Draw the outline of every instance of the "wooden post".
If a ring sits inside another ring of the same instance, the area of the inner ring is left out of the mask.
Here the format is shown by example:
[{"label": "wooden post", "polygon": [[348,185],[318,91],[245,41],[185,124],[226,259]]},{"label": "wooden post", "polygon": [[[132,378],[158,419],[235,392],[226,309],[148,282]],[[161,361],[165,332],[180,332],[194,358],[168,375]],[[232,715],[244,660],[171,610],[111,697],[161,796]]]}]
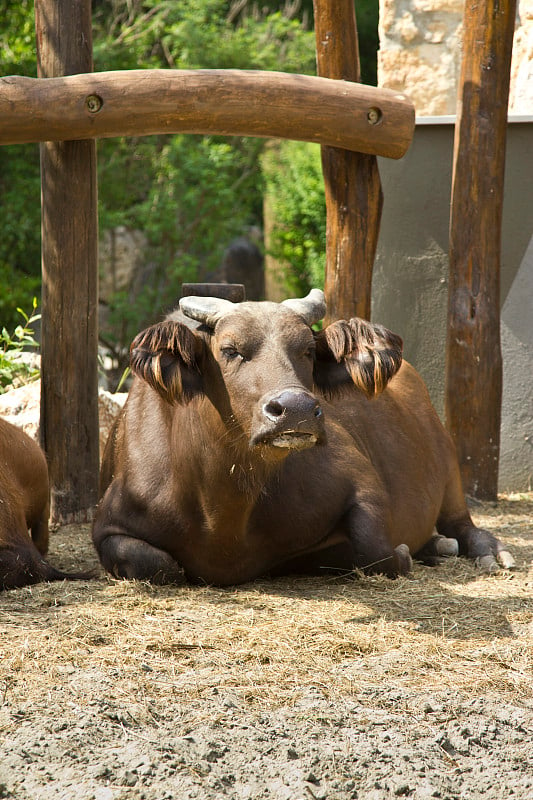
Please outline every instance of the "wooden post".
[{"label": "wooden post", "polygon": [[[327,217],[325,293],[327,304],[326,324],[336,319],[357,316],[370,319],[372,273],[380,225],[383,199],[376,156],[324,146],[322,150],[322,165],[325,184]],[[337,0],[333,2],[313,0],[315,25],[318,75],[334,79],[360,82],[359,54],[354,0]],[[381,121],[379,108],[368,109],[366,120],[369,132],[380,127]]]},{"label": "wooden post", "polygon": [[502,383],[502,367],[500,343],[500,266],[502,210],[510,68],[516,6],[516,0],[466,0],[463,30],[463,60],[455,132],[450,233],[450,263],[445,405],[446,421],[457,448],[464,487],[467,494],[483,499],[497,499]]},{"label": "wooden post", "polygon": [[[48,460],[51,484],[51,521],[58,523],[88,520],[97,500],[99,448],[98,422],[97,351],[97,208],[96,153],[94,140],[45,142],[41,146],[42,216],[42,371],[41,394],[41,441]],[[37,39],[38,74],[42,78],[92,71],[91,0],[35,0],[35,19]]]}]

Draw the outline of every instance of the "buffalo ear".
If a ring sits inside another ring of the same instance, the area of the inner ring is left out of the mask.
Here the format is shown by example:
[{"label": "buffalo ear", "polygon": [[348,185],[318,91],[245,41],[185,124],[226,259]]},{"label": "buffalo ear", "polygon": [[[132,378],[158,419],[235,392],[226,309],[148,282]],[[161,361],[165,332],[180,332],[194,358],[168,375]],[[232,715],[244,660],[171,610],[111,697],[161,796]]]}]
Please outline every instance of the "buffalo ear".
[{"label": "buffalo ear", "polygon": [[138,334],[133,341],[130,350],[130,365],[133,373],[145,381],[169,403],[188,403],[194,396],[203,392],[203,383],[198,361],[202,351],[202,341],[183,323],[167,320],[150,327]]},{"label": "buffalo ear", "polygon": [[355,386],[367,396],[372,397],[380,393],[401,366],[403,343],[400,337],[380,325],[375,325],[358,318],[353,318],[348,321],[342,320],[333,323],[316,335],[315,382],[318,388],[331,395],[349,386]]}]

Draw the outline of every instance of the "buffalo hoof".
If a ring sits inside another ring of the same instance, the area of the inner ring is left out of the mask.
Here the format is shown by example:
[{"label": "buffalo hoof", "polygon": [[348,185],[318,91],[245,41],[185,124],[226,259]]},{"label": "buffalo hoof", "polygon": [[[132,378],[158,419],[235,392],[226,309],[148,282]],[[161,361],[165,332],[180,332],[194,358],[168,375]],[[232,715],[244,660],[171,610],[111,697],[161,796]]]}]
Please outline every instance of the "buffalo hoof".
[{"label": "buffalo hoof", "polygon": [[405,575],[410,574],[413,570],[413,561],[410,554],[409,547],[405,544],[400,544],[394,549],[398,570],[397,575]]},{"label": "buffalo hoof", "polygon": [[459,552],[458,540],[439,535],[435,537],[435,549],[438,556],[445,557],[451,557],[458,556]]},{"label": "buffalo hoof", "polygon": [[157,585],[172,584],[183,584],[185,580],[183,571],[176,561],[166,552],[142,540],[122,534],[115,534],[107,537],[100,542],[98,549],[101,562],[105,569],[115,577],[120,579],[139,580],[145,580]]},{"label": "buffalo hoof", "polygon": [[459,554],[459,546],[458,542],[455,538],[451,538],[438,534],[434,534],[424,546],[421,550],[417,552],[415,558],[428,566],[436,566],[443,563],[447,558],[454,557]]},{"label": "buffalo hoof", "polygon": [[481,571],[489,573],[494,573],[503,569],[507,570],[515,568],[515,561],[511,553],[506,550],[500,550],[495,556],[492,554],[485,555],[477,559],[476,562]]},{"label": "buffalo hoof", "polygon": [[[468,532],[466,544],[466,555],[475,561],[476,565],[484,572],[491,573],[497,572],[501,569],[511,569],[516,565],[513,556],[497,538],[491,533],[485,530],[473,527]],[[462,546],[460,551],[463,552]]]}]

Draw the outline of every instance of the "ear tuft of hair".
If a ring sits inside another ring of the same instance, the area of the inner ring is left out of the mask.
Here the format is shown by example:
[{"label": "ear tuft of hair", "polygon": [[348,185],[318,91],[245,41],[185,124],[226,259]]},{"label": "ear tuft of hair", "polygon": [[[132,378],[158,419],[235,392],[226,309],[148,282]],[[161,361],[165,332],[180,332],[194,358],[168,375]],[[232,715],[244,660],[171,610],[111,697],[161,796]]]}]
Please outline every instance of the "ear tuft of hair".
[{"label": "ear tuft of hair", "polygon": [[358,318],[353,318],[348,321],[342,320],[332,323],[317,335],[317,363],[323,362],[327,367],[317,371],[320,377],[318,383],[327,392],[334,392],[351,383],[368,397],[380,394],[401,366],[403,343],[401,337],[380,325],[375,325]]},{"label": "ear tuft of hair", "polygon": [[167,320],[150,327],[138,334],[133,341],[130,350],[130,365],[133,373],[145,381],[169,403],[187,403],[201,391],[201,376],[197,360],[199,347],[197,338],[188,327],[176,321]]}]

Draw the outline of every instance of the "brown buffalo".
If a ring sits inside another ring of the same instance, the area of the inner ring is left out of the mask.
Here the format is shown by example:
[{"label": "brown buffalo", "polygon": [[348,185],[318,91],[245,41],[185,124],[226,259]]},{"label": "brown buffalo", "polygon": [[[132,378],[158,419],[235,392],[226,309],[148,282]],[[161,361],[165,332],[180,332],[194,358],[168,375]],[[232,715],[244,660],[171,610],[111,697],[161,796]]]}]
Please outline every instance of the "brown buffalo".
[{"label": "brown buffalo", "polygon": [[[45,456],[37,444],[23,431],[0,417],[0,590],[19,587],[44,581],[59,580],[70,576],[55,569],[42,558],[48,549],[49,490],[48,471]],[[27,533],[31,529],[31,538]]]},{"label": "brown buffalo", "polygon": [[234,303],[222,299],[189,297],[180,300],[180,310],[139,334],[131,346],[131,367],[136,376],[127,403],[108,439],[101,472],[101,499],[94,523],[93,538],[103,566],[116,576],[160,582],[178,580],[184,572],[187,579],[221,585],[235,584],[266,574],[362,569],[394,576],[411,571],[411,553],[430,564],[457,550],[487,567],[512,566],[512,558],[492,535],[475,527],[466,506],[453,445],[433,409],[421,378],[402,358],[402,339],[382,327],[357,319],[338,321],[318,333],[310,327],[325,315],[323,293],[315,289],[303,300]]}]

